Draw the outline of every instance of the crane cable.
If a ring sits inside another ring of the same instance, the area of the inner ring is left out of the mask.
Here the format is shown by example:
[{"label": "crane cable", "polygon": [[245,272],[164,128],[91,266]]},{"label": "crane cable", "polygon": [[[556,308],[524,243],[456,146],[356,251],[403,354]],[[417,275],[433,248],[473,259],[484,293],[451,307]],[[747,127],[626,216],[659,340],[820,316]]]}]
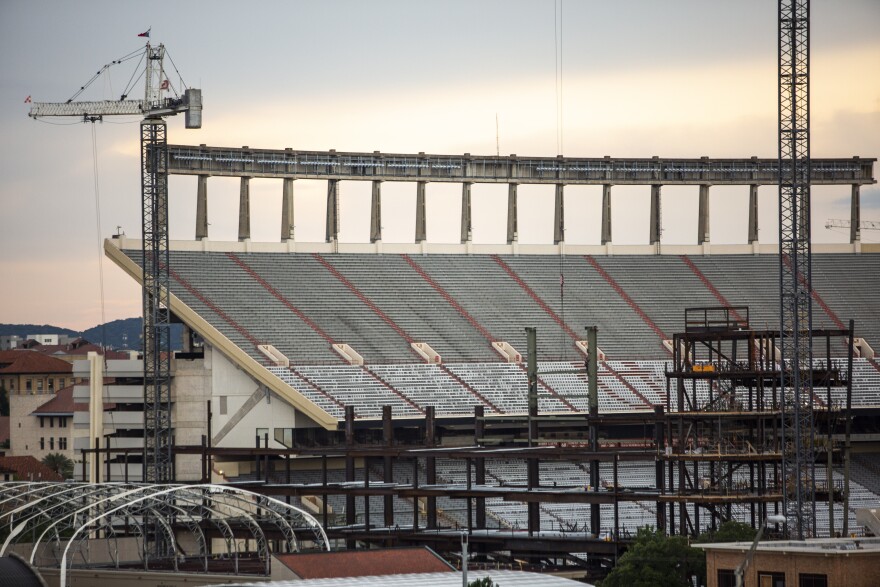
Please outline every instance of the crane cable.
[{"label": "crane cable", "polygon": [[92,78],[82,86],[80,88],[76,93],[67,100],[67,103],[72,102],[108,69],[113,65],[120,64],[133,58],[139,54],[143,55],[146,52],[145,49],[139,49],[106,64],[92,76]]},{"label": "crane cable", "polygon": [[103,260],[101,241],[102,237],[99,183],[99,174],[96,133],[94,121],[91,128],[93,166],[96,225],[98,240],[98,261],[99,281],[101,324],[102,331],[101,338],[102,351],[106,346],[106,329],[105,308],[104,285]]},{"label": "crane cable", "polygon": [[[555,72],[556,120],[556,132],[557,154],[561,155],[563,151],[563,121],[562,98],[562,64],[561,47],[562,33],[561,29],[562,17],[562,0],[554,0],[554,38]],[[564,296],[565,280],[564,274],[565,264],[565,256],[560,253],[559,272],[559,277],[561,321],[565,326],[565,300]],[[560,347],[559,352],[560,360],[564,359],[565,354],[566,338],[565,327],[560,327]]]}]

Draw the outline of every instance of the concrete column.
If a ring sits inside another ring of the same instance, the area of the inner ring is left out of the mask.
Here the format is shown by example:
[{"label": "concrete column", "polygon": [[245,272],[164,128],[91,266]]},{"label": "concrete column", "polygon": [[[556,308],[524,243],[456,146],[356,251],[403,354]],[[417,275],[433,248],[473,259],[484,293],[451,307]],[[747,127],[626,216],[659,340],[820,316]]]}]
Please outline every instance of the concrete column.
[{"label": "concrete column", "polygon": [[422,181],[417,182],[416,205],[415,240],[415,242],[420,243],[426,241],[426,199],[425,195],[426,191],[426,182]]},{"label": "concrete column", "polygon": [[605,245],[612,241],[611,209],[611,184],[604,184],[602,187],[602,199],[601,222],[601,244]]},{"label": "concrete column", "polygon": [[238,231],[238,241],[250,240],[250,208],[249,187],[250,177],[241,177],[240,190],[239,228]]},{"label": "concrete column", "polygon": [[208,238],[207,202],[207,185],[208,175],[199,175],[197,187],[197,202],[196,219],[195,236],[196,240],[203,240]]},{"label": "concrete column", "polygon": [[[90,448],[98,448],[95,443],[97,438],[103,443],[104,436],[103,413],[103,384],[104,362],[103,356],[95,352],[88,352],[87,357],[89,364],[89,443]],[[92,453],[89,464],[89,482],[93,483],[100,479],[103,468],[104,456],[97,453]]]},{"label": "concrete column", "polygon": [[851,195],[851,219],[850,242],[855,243],[860,241],[860,184],[852,184]]},{"label": "concrete column", "polygon": [[555,195],[554,233],[554,244],[558,244],[565,241],[564,212],[564,184],[556,184]]},{"label": "concrete column", "polygon": [[509,185],[508,200],[507,223],[507,243],[512,244],[518,240],[517,203],[517,184],[511,183]]},{"label": "concrete column", "polygon": [[758,242],[758,185],[750,185],[749,192],[749,205],[748,228],[748,242],[751,244]]},{"label": "concrete column", "polygon": [[382,241],[381,196],[381,181],[374,180],[372,183],[371,202],[370,233],[370,242]]},{"label": "concrete column", "polygon": [[463,244],[471,241],[472,239],[471,195],[471,183],[462,183],[462,198],[461,221],[461,243]]},{"label": "concrete column", "polygon": [[338,209],[338,180],[332,179],[327,181],[327,202],[326,225],[325,237],[327,242],[335,242],[338,238],[338,223],[337,219]]},{"label": "concrete column", "polygon": [[283,178],[282,206],[281,221],[281,241],[284,242],[294,239],[294,180],[291,178]]},{"label": "concrete column", "polygon": [[710,241],[709,189],[710,185],[699,185],[699,192],[698,227],[697,244],[701,245]]},{"label": "concrete column", "polygon": [[651,185],[650,209],[649,244],[656,244],[660,243],[661,231],[661,185]]}]

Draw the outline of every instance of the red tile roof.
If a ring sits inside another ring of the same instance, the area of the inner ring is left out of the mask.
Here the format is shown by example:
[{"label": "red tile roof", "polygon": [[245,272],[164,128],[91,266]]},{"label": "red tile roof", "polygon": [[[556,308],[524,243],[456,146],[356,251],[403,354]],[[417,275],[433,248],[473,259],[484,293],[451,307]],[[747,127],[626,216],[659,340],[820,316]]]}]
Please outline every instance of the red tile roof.
[{"label": "red tile roof", "polygon": [[453,572],[454,568],[428,548],[409,548],[343,551],[331,552],[291,554],[280,554],[275,557],[302,579],[332,578],[438,572]]},{"label": "red tile roof", "polygon": [[68,374],[72,373],[72,364],[63,360],[37,352],[26,350],[12,350],[10,351],[0,351],[0,374],[40,374],[63,373]]},{"label": "red tile roof", "polygon": [[74,411],[73,386],[69,386],[60,390],[48,401],[40,406],[32,412],[32,415],[65,414],[72,414]]},{"label": "red tile roof", "polygon": [[[73,396],[74,386],[68,386],[57,392],[55,396],[32,412],[31,415],[40,416],[65,414],[72,414],[75,412],[81,412],[88,411],[90,405],[86,402],[75,402]],[[116,403],[104,402],[103,407],[104,411],[112,410],[116,408]]]},{"label": "red tile roof", "polygon": [[63,481],[63,477],[56,473],[32,456],[4,456],[0,458],[0,474],[7,473],[12,473],[17,481]]}]

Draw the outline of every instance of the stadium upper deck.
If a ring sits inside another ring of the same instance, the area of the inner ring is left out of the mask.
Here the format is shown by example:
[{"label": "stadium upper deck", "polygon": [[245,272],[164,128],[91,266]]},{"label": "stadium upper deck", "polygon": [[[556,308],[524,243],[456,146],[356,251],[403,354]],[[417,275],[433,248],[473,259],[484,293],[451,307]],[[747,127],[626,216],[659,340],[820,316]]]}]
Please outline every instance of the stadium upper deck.
[{"label": "stadium upper deck", "polygon": [[[752,327],[773,329],[778,322],[777,257],[768,255],[663,256],[653,255],[446,255],[285,253],[173,250],[171,254],[171,288],[178,301],[249,357],[265,375],[270,371],[334,419],[342,419],[345,405],[355,405],[359,418],[379,418],[382,403],[393,405],[397,416],[421,417],[427,405],[436,405],[439,416],[471,412],[474,404],[483,404],[489,413],[519,413],[525,411],[525,371],[520,364],[507,363],[491,343],[502,341],[525,354],[525,326],[537,327],[539,360],[582,363],[584,356],[575,342],[584,339],[585,325],[599,326],[599,346],[607,355],[600,377],[602,411],[646,410],[665,401],[664,363],[670,356],[663,342],[682,329],[685,307],[726,305],[749,306]],[[853,317],[857,334],[876,347],[880,337],[880,303],[877,298],[880,254],[814,254],[814,326],[840,328]],[[542,412],[586,410],[584,377],[548,376],[542,381]],[[880,368],[861,360],[856,365],[857,404],[880,405]],[[136,277],[140,250],[137,241],[108,240],[107,253]],[[442,364],[430,366],[411,344],[425,343],[442,357]],[[257,345],[272,345],[290,361],[289,367],[269,360]],[[333,346],[343,344],[363,358],[363,365],[351,364]],[[841,357],[845,348],[832,350]]]}]

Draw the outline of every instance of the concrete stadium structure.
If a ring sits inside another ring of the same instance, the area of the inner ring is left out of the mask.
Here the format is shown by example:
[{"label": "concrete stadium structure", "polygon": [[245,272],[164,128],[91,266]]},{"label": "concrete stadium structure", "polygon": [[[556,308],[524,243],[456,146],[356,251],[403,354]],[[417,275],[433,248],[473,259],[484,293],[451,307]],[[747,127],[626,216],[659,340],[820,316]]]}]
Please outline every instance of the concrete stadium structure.
[{"label": "concrete stadium structure", "polygon": [[[184,350],[171,363],[177,481],[228,482],[293,503],[319,516],[331,540],[347,545],[428,543],[440,551],[454,550],[460,528],[470,531],[475,551],[497,563],[519,556],[537,564],[591,566],[613,558],[637,527],[651,523],[679,533],[697,533],[730,518],[757,524],[780,503],[779,479],[757,462],[778,461],[778,452],[732,458],[729,473],[707,461],[694,466],[690,493],[672,476],[661,478],[664,442],[682,459],[686,448],[655,431],[683,408],[669,386],[675,334],[684,330],[685,308],[748,306],[750,329],[778,329],[778,247],[757,242],[757,215],[750,213],[748,243],[709,246],[708,188],[716,184],[752,185],[750,209],[755,209],[756,186],[774,182],[771,162],[759,160],[578,160],[343,154],[169,146],[169,173],[199,175],[196,240],[170,243],[170,312],[185,325]],[[853,439],[872,439],[880,410],[880,370],[873,353],[880,340],[880,304],[876,296],[880,246],[862,244],[854,232],[849,244],[813,246],[814,327],[843,333],[854,319],[852,375],[841,380],[851,386]],[[520,245],[516,238],[516,183],[557,184],[555,232],[563,235],[562,185],[573,183],[603,184],[602,245]],[[876,455],[853,456],[844,476],[842,451],[834,448],[834,470],[816,469],[816,481],[829,497],[817,514],[819,533],[857,530],[854,509],[876,504],[880,490]],[[105,414],[101,426],[77,422],[104,440],[83,452],[90,465],[77,470],[84,480],[122,481],[139,473],[139,423]],[[613,246],[610,233],[610,184],[652,185],[652,232],[647,245]],[[700,185],[699,244],[670,246],[659,241],[660,184]],[[482,181],[510,184],[507,243],[478,245],[470,242],[469,186]],[[432,244],[425,240],[424,184],[429,181],[456,181],[462,184],[462,244]],[[327,243],[304,243],[292,239],[293,180],[307,177],[328,180]],[[212,175],[242,176],[239,242],[207,240],[207,178]],[[415,243],[394,245],[381,242],[381,181],[416,181]],[[338,243],[337,181],[373,181],[371,243]],[[249,177],[282,178],[281,243],[250,241]],[[814,161],[816,183],[852,185],[852,214],[858,219],[861,185],[873,183],[873,159]],[[522,450],[533,442],[529,412],[526,327],[537,328],[538,392],[536,453]],[[140,241],[120,236],[105,241],[105,254],[136,281],[142,280]],[[598,326],[598,416],[589,417],[586,326]],[[838,384],[823,399],[830,444],[848,393]],[[95,381],[90,395],[131,408],[131,392]],[[849,351],[844,337],[829,343],[827,367],[839,373]],[[717,383],[699,381],[693,394],[710,403]],[[768,414],[731,414],[741,423],[779,417]],[[598,444],[590,445],[588,428],[602,429]]]}]

